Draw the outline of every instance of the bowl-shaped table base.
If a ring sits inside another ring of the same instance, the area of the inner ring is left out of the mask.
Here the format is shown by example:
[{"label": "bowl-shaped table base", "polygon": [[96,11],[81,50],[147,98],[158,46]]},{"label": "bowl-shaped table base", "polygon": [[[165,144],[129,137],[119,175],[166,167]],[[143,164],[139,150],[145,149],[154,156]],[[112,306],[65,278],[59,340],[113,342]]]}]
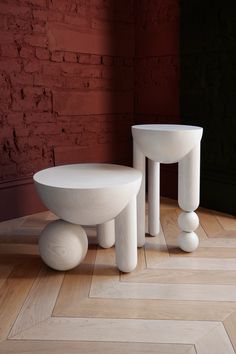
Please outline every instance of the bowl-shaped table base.
[{"label": "bowl-shaped table base", "polygon": [[136,267],[137,261],[137,216],[136,197],[140,187],[142,178],[141,172],[130,167],[107,164],[74,164],[48,168],[35,174],[34,179],[38,193],[45,205],[61,219],[48,225],[41,235],[39,244],[41,256],[47,265],[58,270],[65,270],[73,268],[81,262],[87,251],[87,244],[85,240],[85,231],[78,225],[97,225],[98,239],[100,246],[107,248],[115,244],[116,254],[116,262],[119,269],[124,272],[130,272]]}]

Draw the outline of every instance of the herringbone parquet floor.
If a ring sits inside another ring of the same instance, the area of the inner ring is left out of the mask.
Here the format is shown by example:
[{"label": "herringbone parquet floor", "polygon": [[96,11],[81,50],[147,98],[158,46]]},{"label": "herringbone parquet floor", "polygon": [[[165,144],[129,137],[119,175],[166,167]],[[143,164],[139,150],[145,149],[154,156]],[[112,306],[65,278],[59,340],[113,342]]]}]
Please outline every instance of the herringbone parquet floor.
[{"label": "herringbone parquet floor", "polygon": [[197,231],[200,238],[200,247],[195,253],[187,254],[178,249],[176,239],[179,232],[177,221],[179,210],[175,201],[162,199],[161,220],[162,230],[158,237],[147,237],[145,248],[139,250],[139,263],[137,269],[129,274],[120,274],[115,267],[114,249],[102,249],[96,246],[96,234],[93,228],[88,229],[90,247],[85,261],[74,270],[64,273],[51,270],[42,263],[38,255],[37,240],[41,229],[51,220],[56,218],[48,212],[0,223],[0,354],[76,354],[92,353],[103,354],[139,354],[143,353],[178,354],[230,354],[236,352],[236,218],[211,211],[198,209],[201,224]]}]

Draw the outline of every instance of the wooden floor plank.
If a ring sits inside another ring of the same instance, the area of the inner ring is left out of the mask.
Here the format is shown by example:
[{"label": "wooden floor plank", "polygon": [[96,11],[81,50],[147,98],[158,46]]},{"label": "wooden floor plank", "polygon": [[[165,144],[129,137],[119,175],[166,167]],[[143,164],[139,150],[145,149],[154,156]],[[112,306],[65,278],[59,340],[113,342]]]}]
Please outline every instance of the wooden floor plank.
[{"label": "wooden floor plank", "polygon": [[235,216],[223,215],[217,215],[216,217],[219,222],[224,229],[227,230],[235,230],[236,232],[236,218]]},{"label": "wooden floor plank", "polygon": [[152,267],[153,264],[155,264],[157,259],[160,261],[165,260],[169,258],[169,254],[168,249],[163,231],[161,224],[160,227],[160,232],[158,236],[154,237],[146,237],[145,244],[145,252],[147,267]]},{"label": "wooden floor plank", "polygon": [[230,339],[236,353],[236,311],[232,313],[224,320],[223,324]]},{"label": "wooden floor plank", "polygon": [[166,242],[168,249],[178,247],[178,243],[177,238],[180,232],[177,221],[177,215],[176,210],[165,210],[161,209],[160,215],[161,223]]},{"label": "wooden floor plank", "polygon": [[206,233],[201,224],[199,224],[198,228],[195,230],[196,234],[197,234],[201,244],[202,241],[204,241],[208,239],[208,237]]},{"label": "wooden floor plank", "polygon": [[108,282],[101,281],[100,285],[99,283],[91,285],[90,297],[114,298],[127,299],[125,298],[140,299],[148,299],[153,300],[157,299],[180,300],[210,301],[236,301],[236,285],[220,285],[198,284],[153,284],[147,283],[129,283],[123,282],[117,283],[113,281],[108,284]]},{"label": "wooden floor plank", "polygon": [[[156,299],[181,300],[216,301],[236,301],[236,285],[225,285],[193,284],[172,284],[150,283],[132,283],[120,282],[117,269],[115,267],[115,256],[113,248],[108,250],[101,250],[97,253],[93,278],[90,293],[90,297],[101,298],[116,298],[125,299],[129,298],[136,299],[147,299],[152,300]],[[162,265],[165,262],[161,262]]]},{"label": "wooden floor plank", "polygon": [[25,330],[30,327],[35,326],[39,322],[43,321],[48,318],[51,314],[54,306],[64,277],[64,273],[51,270],[47,267],[43,266],[29,294],[10,333],[9,338],[13,337],[17,333]]},{"label": "wooden floor plank", "polygon": [[39,322],[37,325],[17,334],[13,339],[42,340],[55,340],[59,338],[62,340],[99,341],[137,342],[138,341],[144,343],[177,343],[184,344],[195,343],[196,341],[218,325],[218,322],[200,321],[150,320],[116,319],[72,318],[65,318],[53,317],[43,322]]},{"label": "wooden floor plank", "polygon": [[236,238],[219,237],[215,238],[211,237],[213,238],[209,238],[206,240],[201,240],[201,247],[205,247],[216,248],[216,247],[223,248],[232,248],[236,249]]},{"label": "wooden floor plank", "polygon": [[11,234],[1,235],[0,238],[0,244],[37,244],[39,236],[38,235],[30,234],[18,234],[14,233],[16,234]]},{"label": "wooden floor plank", "polygon": [[185,269],[177,270],[172,268],[171,273],[169,269],[146,269],[141,272],[135,273],[126,274],[122,275],[121,280],[125,282],[146,283],[156,283],[189,284],[216,284],[220,285],[227,284],[236,285],[236,271],[227,271],[217,270],[217,274],[215,270],[191,270]]},{"label": "wooden floor plank", "polygon": [[1,244],[0,242],[0,255],[4,255],[8,254],[9,255],[13,254],[20,255],[18,254],[27,255],[39,255],[38,245],[34,244],[28,244],[22,243],[24,244],[18,243],[9,243]]},{"label": "wooden floor plank", "polygon": [[6,282],[8,277],[12,271],[14,267],[14,266],[10,264],[11,265],[5,264],[0,264],[0,289],[2,285]]},{"label": "wooden floor plank", "polygon": [[206,320],[213,321],[222,321],[234,311],[236,311],[236,302],[223,302],[201,301],[165,300],[120,299],[112,299],[93,298],[82,301],[79,301],[73,309],[69,304],[56,309],[53,314],[54,316],[65,317],[84,317],[103,318],[146,319],[160,319],[167,320],[171,319],[178,320],[197,320],[202,321]]},{"label": "wooden floor plank", "polygon": [[192,253],[188,256],[182,256],[177,257],[174,256],[164,261],[159,262],[157,258],[156,264],[152,265],[152,268],[159,269],[180,269],[213,270],[236,270],[236,258],[207,258],[193,257]]},{"label": "wooden floor plank", "polygon": [[86,227],[90,245],[88,254],[82,265],[71,271],[64,273],[53,271],[44,266],[37,278],[37,275],[42,264],[38,256],[38,237],[43,227],[51,220],[55,220],[56,216],[49,212],[40,213],[16,220],[0,223],[0,296],[0,353],[9,354],[37,353],[41,354],[80,353],[104,353],[114,354],[125,353],[221,354],[234,352],[232,345],[236,348],[235,328],[236,324],[236,239],[235,218],[207,210],[199,209],[200,225],[197,231],[200,241],[200,248],[190,255],[179,250],[177,240],[180,230],[177,223],[178,216],[181,211],[176,202],[165,199],[161,209],[161,231],[158,237],[146,237],[145,248],[138,249],[139,261],[136,270],[129,274],[121,274],[116,267],[114,248],[105,250],[93,245],[97,242],[96,227]]},{"label": "wooden floor plank", "polygon": [[31,354],[35,353],[40,354],[92,354],[142,354],[150,354],[192,354],[193,353],[194,346],[187,344],[170,344],[138,343],[106,342],[99,342],[57,341],[28,341],[13,340],[0,343],[0,352],[6,354]]},{"label": "wooden floor plank", "polygon": [[230,354],[235,354],[231,343],[228,337],[222,324],[219,323],[218,326],[209,331],[208,333],[199,339],[195,345],[198,354],[221,354],[225,353]]},{"label": "wooden floor plank", "polygon": [[224,229],[216,218],[213,212],[209,210],[203,209],[198,209],[198,213],[201,223],[201,224],[205,231],[208,237],[214,236],[215,235],[219,233],[222,233]]},{"label": "wooden floor plank", "polygon": [[188,349],[187,350],[184,354],[197,354],[196,350],[195,345],[190,348]]},{"label": "wooden floor plank", "polygon": [[49,221],[46,216],[46,214],[43,218],[41,213],[33,215],[32,215],[25,218],[25,219],[20,226],[19,229],[29,229],[33,231],[35,230],[37,233],[37,231],[41,231],[49,222]]},{"label": "wooden floor plank", "polygon": [[219,258],[217,259],[224,258],[236,258],[236,248],[222,247],[214,247],[214,243],[213,243],[211,248],[208,244],[208,247],[202,247],[201,242],[200,245],[196,251],[191,253],[187,253],[183,251],[178,248],[169,248],[169,253],[171,258],[172,256],[179,257],[191,257],[198,258],[196,257],[205,258]]},{"label": "wooden floor plank", "polygon": [[230,238],[228,239],[232,238],[232,239],[236,238],[236,230],[224,230],[220,232],[219,232],[216,234],[208,235],[209,238]]},{"label": "wooden floor plank", "polygon": [[225,216],[219,216],[217,212],[207,211],[203,210],[205,211],[199,211],[200,220],[203,227],[206,232],[207,236],[211,238],[220,238],[225,237],[232,238],[236,238],[236,229],[235,225],[236,225],[235,217],[230,216],[223,215]]},{"label": "wooden floor plank", "polygon": [[0,223],[0,235],[6,235],[11,234],[9,235],[15,234],[16,231],[24,221],[26,217],[20,217],[22,218],[18,218],[5,221],[1,222]]},{"label": "wooden floor plank", "polygon": [[[91,248],[91,245],[90,248],[85,259],[81,265],[73,270],[66,272],[56,303],[54,308],[53,315],[64,313],[73,313],[74,309],[83,306],[80,301],[86,300],[89,296],[90,288],[92,279],[93,271],[94,264],[96,255],[96,247]],[[69,297],[70,301],[67,301]]]},{"label": "wooden floor plank", "polygon": [[2,285],[0,289],[0,341],[6,338],[26,298],[29,292],[38,273],[42,263],[39,259],[33,259],[27,262],[26,259],[23,264],[16,266],[10,275]]}]

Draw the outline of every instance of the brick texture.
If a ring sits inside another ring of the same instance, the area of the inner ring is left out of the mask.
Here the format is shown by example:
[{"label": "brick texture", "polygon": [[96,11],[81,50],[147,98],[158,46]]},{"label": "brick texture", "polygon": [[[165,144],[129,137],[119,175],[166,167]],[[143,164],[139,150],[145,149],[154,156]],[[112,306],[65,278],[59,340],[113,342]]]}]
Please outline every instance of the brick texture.
[{"label": "brick texture", "polygon": [[[114,162],[125,164],[131,164],[132,150],[131,125],[135,123],[168,122],[179,122],[179,93],[178,89],[179,73],[178,43],[179,29],[179,0],[85,0],[5,0],[0,2],[0,157],[1,164],[0,175],[0,188],[6,184],[25,179],[30,180],[32,174],[40,169],[62,163],[91,161]],[[30,202],[22,209],[24,213],[30,213],[32,206]],[[14,216],[21,215],[21,209],[16,207]],[[169,168],[169,176],[176,175]],[[174,183],[169,190],[176,190]],[[23,199],[30,200],[29,195]]]},{"label": "brick texture", "polygon": [[[0,182],[13,181],[32,176],[37,170],[51,166],[57,163],[71,162],[71,151],[75,151],[73,162],[85,161],[86,157],[91,160],[130,163],[132,153],[130,127],[133,123],[133,93],[134,21],[133,0],[86,1],[64,0],[53,1],[41,0],[8,0],[0,2],[0,157],[1,164]],[[126,154],[120,147],[121,143],[126,149]],[[90,155],[93,150],[94,156]]]}]

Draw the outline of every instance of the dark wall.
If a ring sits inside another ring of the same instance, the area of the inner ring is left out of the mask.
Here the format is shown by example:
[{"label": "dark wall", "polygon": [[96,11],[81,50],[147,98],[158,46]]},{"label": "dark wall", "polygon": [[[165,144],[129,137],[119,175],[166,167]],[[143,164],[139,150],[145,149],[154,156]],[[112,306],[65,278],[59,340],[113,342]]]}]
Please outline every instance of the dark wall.
[{"label": "dark wall", "polygon": [[[179,107],[179,0],[139,0],[135,2],[135,66],[135,103],[134,107],[135,119],[136,124],[146,124],[155,123],[172,124],[180,122]],[[161,164],[161,194],[173,198],[177,197],[177,165],[167,165]]]},{"label": "dark wall", "polygon": [[181,81],[180,90],[181,102],[180,107],[182,123],[198,125],[204,127],[204,134],[202,142],[201,205],[214,209],[236,214],[236,5],[235,1],[204,0],[181,0],[181,21],[180,42],[181,64]]}]

